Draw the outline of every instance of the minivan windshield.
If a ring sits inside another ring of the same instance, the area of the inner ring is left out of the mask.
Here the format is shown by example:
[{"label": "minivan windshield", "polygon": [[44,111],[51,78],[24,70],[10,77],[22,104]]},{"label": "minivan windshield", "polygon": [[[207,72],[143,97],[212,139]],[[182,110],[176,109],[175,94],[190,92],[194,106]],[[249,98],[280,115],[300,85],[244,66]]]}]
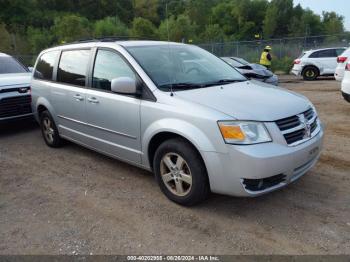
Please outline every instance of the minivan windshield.
[{"label": "minivan windshield", "polygon": [[201,88],[218,85],[221,85],[248,80],[236,70],[219,58],[204,50],[198,47],[190,45],[170,44],[162,45],[136,46],[125,47],[133,57],[134,57],[160,90],[167,91],[173,90],[174,91],[185,90],[197,88]]},{"label": "minivan windshield", "polygon": [[9,56],[0,56],[0,74],[22,73],[27,73],[28,71],[24,66],[15,59]]}]

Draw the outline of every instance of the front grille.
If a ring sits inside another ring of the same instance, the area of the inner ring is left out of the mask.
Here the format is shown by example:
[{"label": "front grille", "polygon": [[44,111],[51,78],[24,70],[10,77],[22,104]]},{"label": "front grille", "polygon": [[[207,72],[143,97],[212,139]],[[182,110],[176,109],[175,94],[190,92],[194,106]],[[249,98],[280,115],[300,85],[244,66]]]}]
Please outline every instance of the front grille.
[{"label": "front grille", "polygon": [[0,86],[0,93],[18,92],[19,93],[27,93],[30,89],[30,87],[28,86],[24,86],[26,87],[17,87],[7,88],[3,88],[3,90]]},{"label": "front grille", "polygon": [[302,141],[310,139],[314,134],[318,126],[317,117],[315,111],[311,108],[301,114],[282,119],[276,121],[276,123],[283,135],[288,145],[294,145]]},{"label": "front grille", "polygon": [[280,127],[278,128],[282,131],[296,127],[301,124],[300,123],[299,118],[297,116],[294,116],[290,117],[276,121],[276,124]]},{"label": "front grille", "polygon": [[0,118],[11,117],[21,115],[28,114],[32,112],[31,105],[31,97],[32,96],[29,95],[25,96],[20,96],[16,97],[2,98],[0,101]]},{"label": "front grille", "polygon": [[285,181],[286,176],[282,174],[279,174],[277,175],[261,179],[243,179],[243,184],[246,190],[253,191],[261,191],[270,188],[279,184]]}]

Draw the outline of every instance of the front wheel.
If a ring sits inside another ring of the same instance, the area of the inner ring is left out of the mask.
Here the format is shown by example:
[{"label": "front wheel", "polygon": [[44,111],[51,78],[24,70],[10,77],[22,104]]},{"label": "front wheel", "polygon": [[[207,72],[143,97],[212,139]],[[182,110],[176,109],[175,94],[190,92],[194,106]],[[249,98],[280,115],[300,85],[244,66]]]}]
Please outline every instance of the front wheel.
[{"label": "front wheel", "polygon": [[59,135],[58,130],[52,117],[48,111],[45,111],[40,114],[40,125],[43,137],[45,142],[48,146],[56,148],[56,147],[60,147],[62,144],[62,140]]},{"label": "front wheel", "polygon": [[156,151],[153,164],[155,174],[158,183],[163,193],[171,200],[179,204],[187,206],[194,205],[206,199],[209,193],[209,186],[207,174],[205,166],[201,157],[192,145],[182,139],[177,138],[168,140],[162,143]]}]

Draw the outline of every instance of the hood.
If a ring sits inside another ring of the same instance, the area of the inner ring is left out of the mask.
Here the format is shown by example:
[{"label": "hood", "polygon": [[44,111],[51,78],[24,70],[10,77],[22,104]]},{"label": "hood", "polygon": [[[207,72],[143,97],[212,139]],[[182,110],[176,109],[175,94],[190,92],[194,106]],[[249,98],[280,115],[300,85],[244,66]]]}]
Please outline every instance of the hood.
[{"label": "hood", "polygon": [[15,73],[13,74],[0,74],[0,89],[10,88],[16,86],[21,86],[26,85],[26,86],[30,85],[31,77],[31,73],[21,73],[17,74]]},{"label": "hood", "polygon": [[241,120],[268,121],[273,121],[299,114],[307,110],[310,106],[308,99],[303,96],[281,88],[277,88],[273,86],[255,81],[247,81],[227,85],[210,87],[203,89],[196,89],[176,92],[176,96],[184,100],[190,101],[216,110],[231,116],[236,119]]}]

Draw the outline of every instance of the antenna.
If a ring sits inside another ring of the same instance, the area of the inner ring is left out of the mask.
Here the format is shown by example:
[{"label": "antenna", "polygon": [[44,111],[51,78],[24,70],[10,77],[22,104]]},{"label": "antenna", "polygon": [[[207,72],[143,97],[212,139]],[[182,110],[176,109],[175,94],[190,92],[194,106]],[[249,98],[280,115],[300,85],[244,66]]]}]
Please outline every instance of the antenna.
[{"label": "antenna", "polygon": [[[170,56],[171,58],[170,42],[169,24],[168,7],[168,3],[167,1],[165,6],[166,10],[166,14],[167,28],[168,45],[169,58]],[[174,96],[173,89],[172,79],[171,78],[170,91],[170,96]]]}]

